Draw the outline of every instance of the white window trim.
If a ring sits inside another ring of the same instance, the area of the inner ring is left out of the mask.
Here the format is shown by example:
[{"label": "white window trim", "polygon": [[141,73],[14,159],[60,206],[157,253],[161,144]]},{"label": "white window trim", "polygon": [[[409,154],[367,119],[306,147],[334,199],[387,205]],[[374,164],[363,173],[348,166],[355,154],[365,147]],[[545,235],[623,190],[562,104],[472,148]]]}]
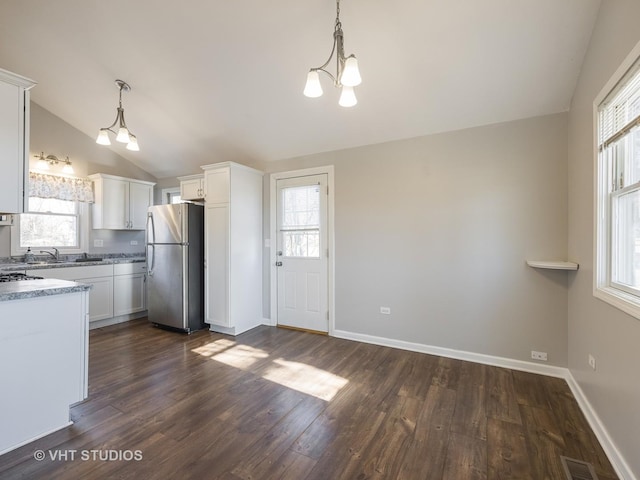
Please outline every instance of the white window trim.
[{"label": "white window trim", "polygon": [[610,241],[611,235],[609,217],[610,208],[609,201],[608,182],[600,182],[601,178],[610,176],[605,166],[600,164],[598,145],[598,107],[615,87],[628,71],[640,58],[640,41],[632,50],[593,101],[593,145],[594,167],[594,245],[593,255],[594,261],[593,292],[594,296],[636,318],[640,319],[640,297],[636,296],[610,285]]},{"label": "white window trim", "polygon": [[[89,204],[82,202],[78,202],[79,240],[79,246],[75,248],[56,247],[61,254],[75,254],[87,252],[89,241]],[[15,215],[13,223],[11,227],[11,255],[16,256],[23,255],[27,252],[27,248],[23,248],[19,246],[19,238],[20,234],[19,229],[19,215]],[[39,255],[39,250],[49,250],[54,247],[41,246],[43,247],[37,247],[37,251],[32,252],[36,255]]]}]

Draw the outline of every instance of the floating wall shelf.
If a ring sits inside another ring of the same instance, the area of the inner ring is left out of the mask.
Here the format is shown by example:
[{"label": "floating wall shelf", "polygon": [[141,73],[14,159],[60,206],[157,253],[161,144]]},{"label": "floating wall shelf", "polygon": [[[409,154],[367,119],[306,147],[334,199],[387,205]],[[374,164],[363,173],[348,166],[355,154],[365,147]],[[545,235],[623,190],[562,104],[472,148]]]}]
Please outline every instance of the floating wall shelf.
[{"label": "floating wall shelf", "polygon": [[528,260],[526,262],[530,267],[537,268],[547,269],[564,270],[578,270],[579,264],[573,262],[557,261]]}]

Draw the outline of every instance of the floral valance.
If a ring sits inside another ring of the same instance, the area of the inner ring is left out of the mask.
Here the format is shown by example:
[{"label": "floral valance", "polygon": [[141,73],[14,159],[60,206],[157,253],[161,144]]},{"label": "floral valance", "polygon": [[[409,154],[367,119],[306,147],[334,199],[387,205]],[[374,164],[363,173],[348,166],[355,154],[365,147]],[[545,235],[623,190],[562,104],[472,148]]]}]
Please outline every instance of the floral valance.
[{"label": "floral valance", "polygon": [[29,196],[44,198],[51,198],[89,203],[94,203],[93,182],[87,179],[60,176],[29,172]]}]

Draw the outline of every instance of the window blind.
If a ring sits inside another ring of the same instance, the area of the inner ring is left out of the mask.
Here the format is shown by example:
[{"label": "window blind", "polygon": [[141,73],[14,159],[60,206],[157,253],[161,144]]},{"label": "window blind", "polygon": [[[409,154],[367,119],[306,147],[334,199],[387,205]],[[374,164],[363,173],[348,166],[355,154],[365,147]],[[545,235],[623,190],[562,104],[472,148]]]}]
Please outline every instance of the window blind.
[{"label": "window blind", "polygon": [[598,142],[600,151],[625,135],[632,129],[640,124],[640,62],[637,62],[621,80],[613,90],[598,107]]}]

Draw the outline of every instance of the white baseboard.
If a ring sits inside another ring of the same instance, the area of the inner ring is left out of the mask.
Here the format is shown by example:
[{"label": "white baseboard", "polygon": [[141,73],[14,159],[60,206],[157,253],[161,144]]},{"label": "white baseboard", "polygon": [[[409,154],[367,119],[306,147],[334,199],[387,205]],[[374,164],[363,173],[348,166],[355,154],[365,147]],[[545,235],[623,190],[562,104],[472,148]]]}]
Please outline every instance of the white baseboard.
[{"label": "white baseboard", "polygon": [[539,364],[535,363],[495,356],[451,349],[404,341],[339,330],[336,330],[332,333],[335,337],[406,350],[434,355],[477,363],[507,368],[550,376],[554,377],[565,378],[568,372],[567,368]]},{"label": "white baseboard", "polygon": [[451,349],[416,343],[339,330],[333,330],[333,336],[339,338],[395,348],[472,362],[561,378],[566,380],[583,413],[616,472],[621,480],[638,480],[633,473],[614,443],[602,422],[568,368],[554,366],[542,365],[536,363],[507,358]]},{"label": "white baseboard", "polygon": [[624,458],[618,450],[601,420],[591,405],[583,391],[569,370],[567,370],[566,380],[584,415],[599,441],[617,474],[621,480],[637,480],[637,478],[631,470]]}]

